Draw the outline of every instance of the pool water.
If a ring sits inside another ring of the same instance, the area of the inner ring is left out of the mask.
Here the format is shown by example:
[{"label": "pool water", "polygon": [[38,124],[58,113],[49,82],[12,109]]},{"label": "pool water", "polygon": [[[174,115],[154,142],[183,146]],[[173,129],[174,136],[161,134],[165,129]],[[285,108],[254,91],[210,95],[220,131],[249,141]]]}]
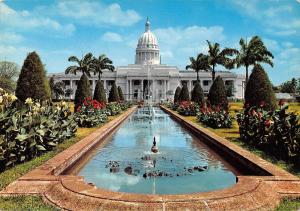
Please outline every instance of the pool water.
[{"label": "pool water", "polygon": [[[209,191],[227,188],[234,185],[236,181],[237,170],[227,163],[217,154],[166,114],[161,115],[163,111],[159,110],[160,118],[138,118],[134,115],[130,116],[119,128],[116,132],[109,137],[104,147],[95,150],[91,158],[75,170],[77,175],[84,176],[84,181],[92,183],[98,187],[115,191],[134,193],[157,194],[178,194]],[[155,136],[158,149],[158,153],[151,153],[152,140]]]}]

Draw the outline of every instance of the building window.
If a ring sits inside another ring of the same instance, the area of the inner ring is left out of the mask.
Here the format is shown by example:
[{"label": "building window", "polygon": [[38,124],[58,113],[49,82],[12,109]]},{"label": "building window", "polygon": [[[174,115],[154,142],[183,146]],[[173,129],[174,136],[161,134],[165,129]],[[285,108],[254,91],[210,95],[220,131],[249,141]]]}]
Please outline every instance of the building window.
[{"label": "building window", "polygon": [[76,87],[77,85],[78,87],[79,80],[75,80]]},{"label": "building window", "polygon": [[182,86],[187,85],[187,81],[181,81]]},{"label": "building window", "polygon": [[203,82],[203,86],[208,86],[210,82],[210,80],[204,80]]},{"label": "building window", "polygon": [[70,80],[63,80],[63,83],[66,85],[64,86],[69,86],[70,84]]},{"label": "building window", "polygon": [[133,83],[135,85],[140,85],[140,81],[138,80],[134,80]]}]

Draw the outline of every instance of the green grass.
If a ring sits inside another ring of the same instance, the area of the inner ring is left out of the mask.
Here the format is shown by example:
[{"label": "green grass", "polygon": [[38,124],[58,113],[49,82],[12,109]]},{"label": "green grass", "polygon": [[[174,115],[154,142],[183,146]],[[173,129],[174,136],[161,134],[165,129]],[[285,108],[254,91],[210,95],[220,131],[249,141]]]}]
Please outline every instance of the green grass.
[{"label": "green grass", "polygon": [[10,210],[19,211],[28,210],[37,210],[50,211],[54,211],[61,210],[57,208],[47,204],[43,202],[42,197],[38,196],[16,196],[14,197],[1,197],[0,200],[0,210]]},{"label": "green grass", "polygon": [[300,209],[300,198],[295,199],[291,199],[287,198],[288,199],[284,199],[275,210],[278,211],[295,211]]}]

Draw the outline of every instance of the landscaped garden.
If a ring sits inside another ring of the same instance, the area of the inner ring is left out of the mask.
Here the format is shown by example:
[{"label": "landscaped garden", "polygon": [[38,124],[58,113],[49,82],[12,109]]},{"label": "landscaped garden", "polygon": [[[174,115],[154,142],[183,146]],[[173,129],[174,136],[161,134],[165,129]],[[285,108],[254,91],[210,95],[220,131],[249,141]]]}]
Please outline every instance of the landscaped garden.
[{"label": "landscaped garden", "polygon": [[[190,58],[191,64],[186,67],[197,71],[197,80],[191,92],[185,83],[175,91],[173,101],[162,104],[186,119],[208,129],[216,134],[288,171],[300,178],[300,104],[295,102],[289,103],[282,100],[276,100],[272,85],[261,63],[273,64],[271,60],[273,56],[265,47],[259,37],[253,37],[248,47],[241,38],[241,52],[228,48],[221,51],[219,45],[208,42],[209,55],[199,54],[196,59]],[[53,78],[48,81],[44,67],[37,53],[32,51],[25,60],[16,87],[15,95],[8,90],[0,89],[0,184],[0,189],[4,189],[9,184],[47,161],[62,151],[67,149],[117,117],[133,105],[129,102],[125,102],[122,89],[113,82],[107,99],[101,78],[103,69],[114,70],[113,62],[104,55],[100,55],[97,59],[90,52],[80,59],[72,55],[68,60],[77,64],[66,68],[66,74],[81,72],[81,77],[76,90],[74,102],[66,102],[62,100],[54,102],[52,98],[57,98],[65,92],[63,84],[59,82],[55,83]],[[216,76],[215,67],[220,64],[229,69],[235,67],[246,66],[246,81],[245,100],[241,102],[227,102],[232,93],[225,85],[221,76]],[[55,210],[56,208],[44,203],[41,197],[35,196],[0,197],[0,209],[32,209]],[[199,70],[211,70],[213,83],[206,98],[203,92],[198,75]],[[299,208],[299,199],[286,199],[279,205],[278,210]],[[164,172],[149,172],[143,174],[144,182],[147,183],[147,178],[163,176],[170,178],[174,175]],[[192,169],[186,169],[183,174],[175,173],[176,177],[186,176],[194,170],[201,171],[208,170],[207,166],[196,166]],[[91,73],[98,74],[98,80],[93,94],[89,80]],[[254,44],[259,45],[260,55],[246,55],[250,52],[244,48],[253,48]],[[141,171],[134,172],[133,166],[127,166],[127,174],[135,176]],[[253,66],[252,73],[248,79],[248,70],[249,66]],[[147,156],[140,159],[148,161]],[[157,146],[154,138],[153,146]],[[236,59],[231,58],[237,53]],[[146,125],[152,123],[147,121]],[[141,124],[137,120],[136,124]]]}]

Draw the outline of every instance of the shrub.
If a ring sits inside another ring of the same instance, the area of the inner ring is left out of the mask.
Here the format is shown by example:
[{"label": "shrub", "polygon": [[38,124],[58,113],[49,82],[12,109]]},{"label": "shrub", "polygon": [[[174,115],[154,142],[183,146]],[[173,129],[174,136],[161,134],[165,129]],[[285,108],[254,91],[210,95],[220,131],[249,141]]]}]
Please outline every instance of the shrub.
[{"label": "shrub", "polygon": [[184,84],[181,90],[179,99],[180,103],[182,101],[188,101],[190,100],[189,91],[187,85],[188,84]]},{"label": "shrub", "polygon": [[265,102],[265,109],[269,110],[270,109],[274,109],[276,108],[276,104],[275,95],[268,77],[262,66],[256,64],[253,69],[252,73],[249,78],[249,80],[246,87],[245,96],[245,101],[247,105],[248,103],[250,107],[255,106],[260,106],[261,102]]},{"label": "shrub", "polygon": [[281,100],[280,105],[280,109],[274,110],[267,110],[262,106],[246,107],[243,112],[237,115],[237,120],[239,125],[240,139],[245,142],[249,144],[262,149],[272,154],[279,159],[282,159],[294,162],[300,164],[300,126],[299,122],[300,116],[293,113],[287,113],[288,104],[284,105]]},{"label": "shrub", "polygon": [[107,108],[109,115],[113,116],[121,113],[122,112],[122,108],[120,103],[116,102],[112,102],[107,104]]},{"label": "shrub", "polygon": [[207,108],[203,108],[205,107],[201,108],[199,113],[197,113],[197,117],[198,121],[210,127],[215,129],[218,128],[232,128],[232,119],[227,111],[218,107],[216,107],[215,109]]},{"label": "shrub", "polygon": [[187,116],[195,116],[199,110],[199,105],[196,103],[189,101],[182,101],[177,108],[177,112],[182,115]]},{"label": "shrub", "polygon": [[114,82],[109,93],[109,96],[108,101],[111,102],[118,102],[120,100],[119,97],[118,91],[117,87],[115,83]]},{"label": "shrub", "polygon": [[174,103],[176,103],[180,101],[180,98],[181,88],[178,86],[176,89],[174,96]]},{"label": "shrub", "polygon": [[219,107],[223,109],[228,109],[228,103],[226,93],[226,89],[223,81],[221,77],[219,76],[217,76],[217,77],[210,88],[208,96],[208,102],[211,107]]},{"label": "shrub", "polygon": [[85,73],[83,73],[79,81],[78,86],[75,93],[75,97],[74,101],[75,107],[74,106],[75,112],[78,108],[78,107],[82,105],[84,100],[87,98],[89,98],[91,96],[90,89],[90,83],[88,78]]},{"label": "shrub", "polygon": [[118,91],[119,99],[120,101],[124,101],[124,97],[123,92],[120,86],[118,86]]},{"label": "shrub", "polygon": [[202,88],[199,81],[197,81],[194,86],[191,96],[191,101],[192,101],[199,104],[201,106],[205,105],[204,104],[204,96]]},{"label": "shrub", "polygon": [[18,99],[24,102],[27,98],[31,98],[35,100],[47,100],[51,98],[51,92],[49,84],[47,79],[46,78],[46,73],[43,65],[38,54],[35,52],[33,52],[28,54],[26,59],[25,60],[21,70],[17,84],[16,93],[16,97],[17,95]]},{"label": "shrub", "polygon": [[79,127],[84,127],[88,128],[97,126],[102,123],[105,123],[107,120],[107,113],[105,109],[106,106],[105,103],[98,102],[97,100],[93,100],[89,97],[85,99],[84,98],[83,104],[77,108],[74,118],[77,123]]},{"label": "shrub", "polygon": [[99,80],[98,80],[96,84],[95,90],[94,91],[94,95],[93,99],[98,101],[99,102],[106,103],[107,101],[105,91],[103,84],[103,82]]},{"label": "shrub", "polygon": [[2,110],[0,114],[0,171],[2,171],[17,164],[30,160],[35,157],[40,155],[45,152],[51,150],[59,143],[75,135],[77,129],[77,125],[74,120],[70,110],[66,103],[62,102],[56,106],[46,103],[40,103],[29,98],[25,102],[26,104],[19,109],[13,106],[13,101],[17,99],[13,96],[1,93],[0,97],[2,105]]}]

